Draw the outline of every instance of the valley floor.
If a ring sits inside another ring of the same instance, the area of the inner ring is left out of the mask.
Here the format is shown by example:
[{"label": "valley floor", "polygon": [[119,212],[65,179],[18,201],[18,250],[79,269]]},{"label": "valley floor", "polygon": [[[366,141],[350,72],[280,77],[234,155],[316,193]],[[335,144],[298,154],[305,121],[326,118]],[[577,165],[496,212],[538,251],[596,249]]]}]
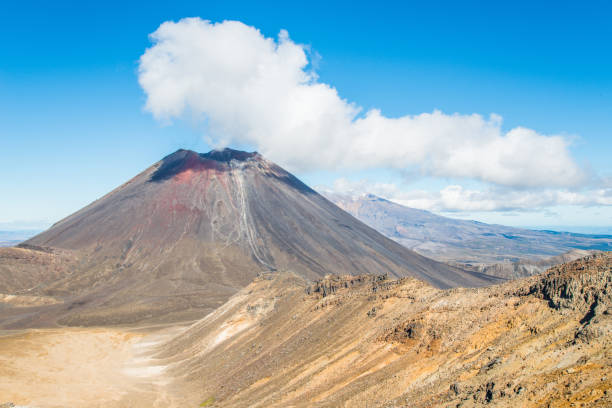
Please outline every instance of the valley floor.
[{"label": "valley floor", "polygon": [[0,333],[0,406],[9,402],[18,406],[39,407],[162,407],[185,406],[189,404],[179,390],[171,386],[164,372],[165,368],[149,356],[151,348],[171,335],[177,329],[139,330],[116,328],[59,328]]}]

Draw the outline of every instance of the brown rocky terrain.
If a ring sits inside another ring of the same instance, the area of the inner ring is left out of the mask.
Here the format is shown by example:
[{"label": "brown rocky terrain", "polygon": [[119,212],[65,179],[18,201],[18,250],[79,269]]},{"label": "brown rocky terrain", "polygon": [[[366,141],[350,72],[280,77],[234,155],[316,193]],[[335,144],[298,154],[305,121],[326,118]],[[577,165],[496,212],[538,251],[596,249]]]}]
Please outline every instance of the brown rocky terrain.
[{"label": "brown rocky terrain", "polygon": [[58,249],[27,246],[21,247],[10,247],[0,248],[0,293],[24,294],[35,291],[38,287],[46,285],[50,282],[62,279],[74,273],[78,266],[77,259],[70,251]]},{"label": "brown rocky terrain", "polygon": [[179,149],[110,193],[15,248],[0,251],[0,295],[19,295],[59,300],[51,306],[25,310],[7,302],[0,303],[0,327],[11,328],[69,325],[89,326],[187,321],[197,319],[217,308],[261,273],[289,269],[306,279],[318,279],[328,274],[387,274],[393,277],[414,276],[440,288],[488,285],[502,280],[478,272],[468,271],[432,260],[407,249],[370,228],[336,206],[281,168],[258,154],[226,149],[202,154]]},{"label": "brown rocky terrain", "polygon": [[609,407],[612,402],[612,256],[606,252],[551,269],[547,274],[486,288],[441,290],[414,279],[391,280],[383,276],[329,277],[312,285],[293,274],[285,273],[263,276],[232,298],[229,302],[164,345],[157,355],[173,375],[200,397],[195,402],[214,399],[217,407],[319,406],[324,407],[472,407],[476,406],[525,407]]},{"label": "brown rocky terrain", "polygon": [[288,270],[264,273],[208,316],[186,327],[72,328],[4,332],[0,339],[0,401],[35,407],[198,407],[586,407],[609,407],[612,403],[612,253],[601,253],[549,269],[548,273],[485,288],[441,290],[413,278],[392,279],[386,275],[328,276],[313,283]]}]

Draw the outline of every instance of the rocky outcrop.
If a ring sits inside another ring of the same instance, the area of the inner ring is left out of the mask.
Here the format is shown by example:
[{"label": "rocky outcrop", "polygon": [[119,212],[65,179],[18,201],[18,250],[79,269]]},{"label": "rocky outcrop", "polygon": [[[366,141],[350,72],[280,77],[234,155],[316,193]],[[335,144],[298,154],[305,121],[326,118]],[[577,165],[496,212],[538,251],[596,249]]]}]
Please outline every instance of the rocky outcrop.
[{"label": "rocky outcrop", "polygon": [[581,311],[589,314],[584,318],[589,318],[610,311],[612,304],[612,253],[598,253],[578,260],[551,268],[544,274],[536,278],[534,283],[523,291],[528,294],[537,296],[548,301],[550,305],[556,309],[566,308]]},{"label": "rocky outcrop", "polygon": [[379,286],[385,286],[397,284],[397,281],[390,281],[387,275],[361,275],[355,276],[347,275],[343,276],[329,275],[324,278],[316,281],[305,290],[308,295],[317,295],[324,297],[343,289],[348,289],[363,288],[367,285],[373,292],[377,291]]}]

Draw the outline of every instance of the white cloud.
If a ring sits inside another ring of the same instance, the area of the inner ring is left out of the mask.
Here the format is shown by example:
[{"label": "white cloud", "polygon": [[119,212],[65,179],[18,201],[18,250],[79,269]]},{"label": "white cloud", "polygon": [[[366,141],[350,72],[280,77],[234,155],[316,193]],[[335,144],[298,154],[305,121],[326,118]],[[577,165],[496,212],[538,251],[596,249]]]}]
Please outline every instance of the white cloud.
[{"label": "white cloud", "polygon": [[587,207],[612,206],[612,188],[603,188],[586,190],[577,192],[563,189],[516,190],[505,188],[469,189],[459,185],[449,185],[438,191],[422,190],[404,190],[392,183],[368,182],[367,180],[351,181],[341,177],[335,181],[331,191],[351,195],[371,193],[409,207],[439,212],[488,212],[527,211],[540,210],[556,206],[582,206]]},{"label": "white cloud", "polygon": [[[212,143],[222,145],[234,143],[252,145],[267,157],[293,170],[390,168],[400,170],[411,169],[430,176],[475,179],[503,186],[538,187],[578,186],[584,178],[583,172],[570,155],[568,139],[557,135],[544,135],[521,126],[504,132],[500,116],[445,114],[439,111],[395,118],[386,117],[378,110],[362,111],[360,107],[341,98],[332,86],[319,82],[311,68],[305,46],[293,42],[286,31],[281,31],[277,40],[264,37],[257,29],[235,21],[212,23],[196,17],[173,22],[165,22],[151,36],[153,44],[140,59],[139,81],[147,96],[146,108],[159,120],[169,120],[190,115],[207,122]],[[449,197],[467,193],[448,190]]]}]

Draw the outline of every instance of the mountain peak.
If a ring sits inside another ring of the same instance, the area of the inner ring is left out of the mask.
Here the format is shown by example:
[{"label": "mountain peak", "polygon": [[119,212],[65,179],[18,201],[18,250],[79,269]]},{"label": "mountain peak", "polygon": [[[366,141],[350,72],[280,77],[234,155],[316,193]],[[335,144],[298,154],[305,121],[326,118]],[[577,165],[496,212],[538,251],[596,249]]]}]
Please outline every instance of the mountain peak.
[{"label": "mountain peak", "polygon": [[251,158],[259,158],[262,156],[257,152],[248,152],[225,147],[221,149],[213,149],[206,153],[201,153],[188,149],[179,149],[162,159],[163,162],[168,162],[178,160],[183,160],[191,158],[198,157],[204,160],[210,160],[222,162],[228,162],[234,160],[241,161],[245,161]]},{"label": "mountain peak", "polygon": [[209,151],[208,153],[200,154],[200,157],[216,161],[228,162],[232,160],[245,161],[251,158],[257,158],[261,156],[256,152],[249,152],[237,150],[229,148],[224,148],[222,149],[217,149]]},{"label": "mountain peak", "polygon": [[497,279],[452,267],[421,256],[376,232],[321,196],[284,169],[258,154],[228,149],[201,154],[188,150],[180,150],[164,158],[115,190],[27,241],[28,245],[73,251],[81,263],[77,271],[57,282],[57,275],[51,271],[48,275],[49,291],[59,288],[70,296],[88,296],[82,307],[60,311],[66,324],[103,324],[133,322],[153,316],[186,320],[203,311],[209,312],[255,278],[257,274],[273,271],[289,271],[307,279],[318,279],[328,274],[387,274],[394,277],[413,276],[442,288],[458,286],[479,286],[495,283]]},{"label": "mountain peak", "polygon": [[211,150],[207,153],[198,153],[192,150],[180,149],[173,153],[163,158],[158,165],[158,167],[151,177],[151,181],[155,182],[165,180],[189,170],[215,169],[220,170],[228,170],[230,162],[246,162],[250,160],[263,160],[263,158],[259,153],[242,151],[229,148]]}]

